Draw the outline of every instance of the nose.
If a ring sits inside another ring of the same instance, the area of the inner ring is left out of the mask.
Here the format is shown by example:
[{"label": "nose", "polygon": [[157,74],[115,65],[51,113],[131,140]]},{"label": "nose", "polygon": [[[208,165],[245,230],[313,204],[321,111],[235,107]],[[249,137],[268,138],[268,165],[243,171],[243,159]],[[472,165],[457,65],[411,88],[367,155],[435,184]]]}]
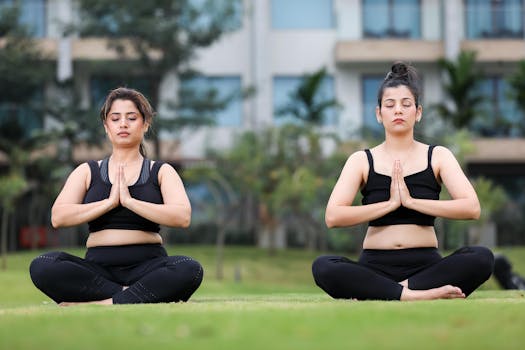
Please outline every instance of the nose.
[{"label": "nose", "polygon": [[121,127],[125,126],[126,127],[128,126],[128,122],[126,117],[125,116],[121,118],[120,118],[119,122],[119,126]]},{"label": "nose", "polygon": [[396,103],[394,107],[394,111],[395,113],[399,113],[403,110],[402,109],[401,103]]}]

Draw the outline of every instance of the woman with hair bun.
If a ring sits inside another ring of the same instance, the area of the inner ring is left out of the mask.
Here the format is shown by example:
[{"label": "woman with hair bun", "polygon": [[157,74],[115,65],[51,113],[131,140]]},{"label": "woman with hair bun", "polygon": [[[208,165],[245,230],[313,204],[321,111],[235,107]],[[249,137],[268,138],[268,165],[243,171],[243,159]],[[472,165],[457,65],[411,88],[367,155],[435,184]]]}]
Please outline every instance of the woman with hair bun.
[{"label": "woman with hair bun", "polygon": [[[422,120],[421,92],[420,83],[416,70],[406,63],[396,61],[379,88],[376,111],[377,122],[384,126],[385,140],[373,148],[355,152],[348,158],[326,206],[325,220],[328,227],[344,227],[369,222],[361,253],[357,262],[341,256],[321,256],[314,261],[312,271],[316,284],[333,298],[365,300],[420,300],[465,298],[489,278],[493,270],[494,258],[492,252],[484,247],[462,247],[446,257],[440,256],[434,225],[435,217],[454,219],[479,219],[480,205],[475,191],[452,153],[446,147],[426,144],[414,139],[414,125]],[[442,184],[446,187],[451,196],[451,200],[438,200]],[[354,205],[353,201],[359,189],[363,196],[361,205]]]},{"label": "woman with hair bun", "polygon": [[185,256],[168,256],[159,233],[160,225],[175,227],[188,227],[191,220],[191,206],[180,177],[170,164],[146,158],[143,142],[144,136],[151,125],[154,113],[150,103],[139,91],[122,87],[112,90],[108,95],[100,112],[100,118],[112,147],[111,156],[101,160],[92,160],[81,164],[71,173],[52,207],[51,222],[54,227],[67,227],[87,223],[89,230],[86,256],[82,258],[63,252],[49,252],[36,257],[30,265],[30,274],[35,286],[57,303],[64,306],[81,303],[114,304],[153,303],[187,301],[200,285],[203,277],[203,269],[197,261]]}]

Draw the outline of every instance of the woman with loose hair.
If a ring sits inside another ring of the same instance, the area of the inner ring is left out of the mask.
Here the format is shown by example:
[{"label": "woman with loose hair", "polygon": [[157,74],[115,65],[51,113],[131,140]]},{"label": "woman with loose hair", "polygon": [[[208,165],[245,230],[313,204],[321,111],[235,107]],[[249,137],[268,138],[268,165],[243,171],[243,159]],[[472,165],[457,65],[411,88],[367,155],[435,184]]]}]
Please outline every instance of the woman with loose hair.
[{"label": "woman with loose hair", "polygon": [[[386,76],[378,92],[376,112],[377,122],[384,126],[385,140],[373,148],[355,152],[347,160],[327,204],[325,218],[328,227],[344,227],[369,222],[361,253],[357,263],[343,256],[322,256],[316,259],[312,267],[313,276],[317,285],[334,298],[366,300],[413,300],[451,298],[465,298],[489,278],[492,272],[494,261],[493,253],[485,247],[462,247],[446,257],[440,256],[434,225],[435,217],[454,219],[478,219],[480,214],[480,205],[475,191],[452,153],[446,147],[426,144],[414,139],[414,126],[421,121],[423,115],[420,83],[415,68],[402,62],[396,62]],[[439,200],[442,184],[446,187],[451,196],[451,200]],[[362,193],[362,205],[353,205],[358,190]]]},{"label": "woman with loose hair", "polygon": [[182,180],[170,164],[146,158],[143,142],[145,134],[151,125],[154,112],[148,100],[138,91],[123,87],[110,91],[99,113],[108,139],[112,146],[112,153],[107,159],[86,161],[72,171],[52,207],[51,220],[53,227],[66,227],[88,223],[89,234],[86,244],[87,249],[84,259],[64,252],[51,252],[40,255],[31,262],[30,274],[35,286],[57,303],[67,305],[87,302],[105,304],[151,303],[187,301],[200,285],[203,277],[203,269],[197,261],[185,256],[168,256],[159,233],[160,225],[175,227],[188,227],[191,219],[191,207]]}]

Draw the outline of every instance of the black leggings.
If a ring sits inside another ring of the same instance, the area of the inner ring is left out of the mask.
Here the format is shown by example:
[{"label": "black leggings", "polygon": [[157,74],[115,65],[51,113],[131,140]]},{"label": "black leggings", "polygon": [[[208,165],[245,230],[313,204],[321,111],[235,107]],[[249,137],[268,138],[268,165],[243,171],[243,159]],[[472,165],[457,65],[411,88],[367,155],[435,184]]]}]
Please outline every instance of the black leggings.
[{"label": "black leggings", "polygon": [[443,259],[436,248],[417,248],[394,250],[375,250],[365,249],[361,254],[358,262],[354,262],[344,257],[338,256],[321,256],[314,261],[312,268],[313,276],[317,285],[332,297],[348,299],[353,298],[360,300],[399,300],[403,287],[399,282],[408,279],[408,288],[415,290],[424,290],[443,286],[449,284],[460,288],[466,296],[470,294],[490,277],[494,263],[494,257],[491,251],[484,247],[463,247]]},{"label": "black leggings", "polygon": [[[159,244],[142,244],[138,245],[114,246],[88,248],[85,259],[63,252],[51,252],[43,254],[34,259],[30,266],[30,274],[34,285],[57,303],[64,302],[78,302],[102,300],[112,298],[114,304],[151,303],[187,301],[200,285],[203,277],[203,270],[200,264],[191,258],[183,256],[168,256],[165,249]],[[123,286],[130,287],[123,290]]]}]

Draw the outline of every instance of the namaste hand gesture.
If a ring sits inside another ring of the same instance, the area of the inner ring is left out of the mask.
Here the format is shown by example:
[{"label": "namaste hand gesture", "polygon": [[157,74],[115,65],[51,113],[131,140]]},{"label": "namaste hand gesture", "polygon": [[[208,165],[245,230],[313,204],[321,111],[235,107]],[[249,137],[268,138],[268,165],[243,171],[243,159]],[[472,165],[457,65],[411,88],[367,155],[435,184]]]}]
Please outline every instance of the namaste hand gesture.
[{"label": "namaste hand gesture", "polygon": [[400,161],[396,160],[393,165],[392,172],[390,194],[390,200],[393,204],[394,210],[401,206],[409,208],[413,200],[407,187],[403,175],[402,166]]},{"label": "namaste hand gesture", "polygon": [[128,200],[132,198],[129,192],[128,186],[126,184],[124,169],[124,165],[119,163],[117,170],[117,175],[111,189],[110,193],[109,198],[112,204],[112,209],[120,205],[125,207]]}]

